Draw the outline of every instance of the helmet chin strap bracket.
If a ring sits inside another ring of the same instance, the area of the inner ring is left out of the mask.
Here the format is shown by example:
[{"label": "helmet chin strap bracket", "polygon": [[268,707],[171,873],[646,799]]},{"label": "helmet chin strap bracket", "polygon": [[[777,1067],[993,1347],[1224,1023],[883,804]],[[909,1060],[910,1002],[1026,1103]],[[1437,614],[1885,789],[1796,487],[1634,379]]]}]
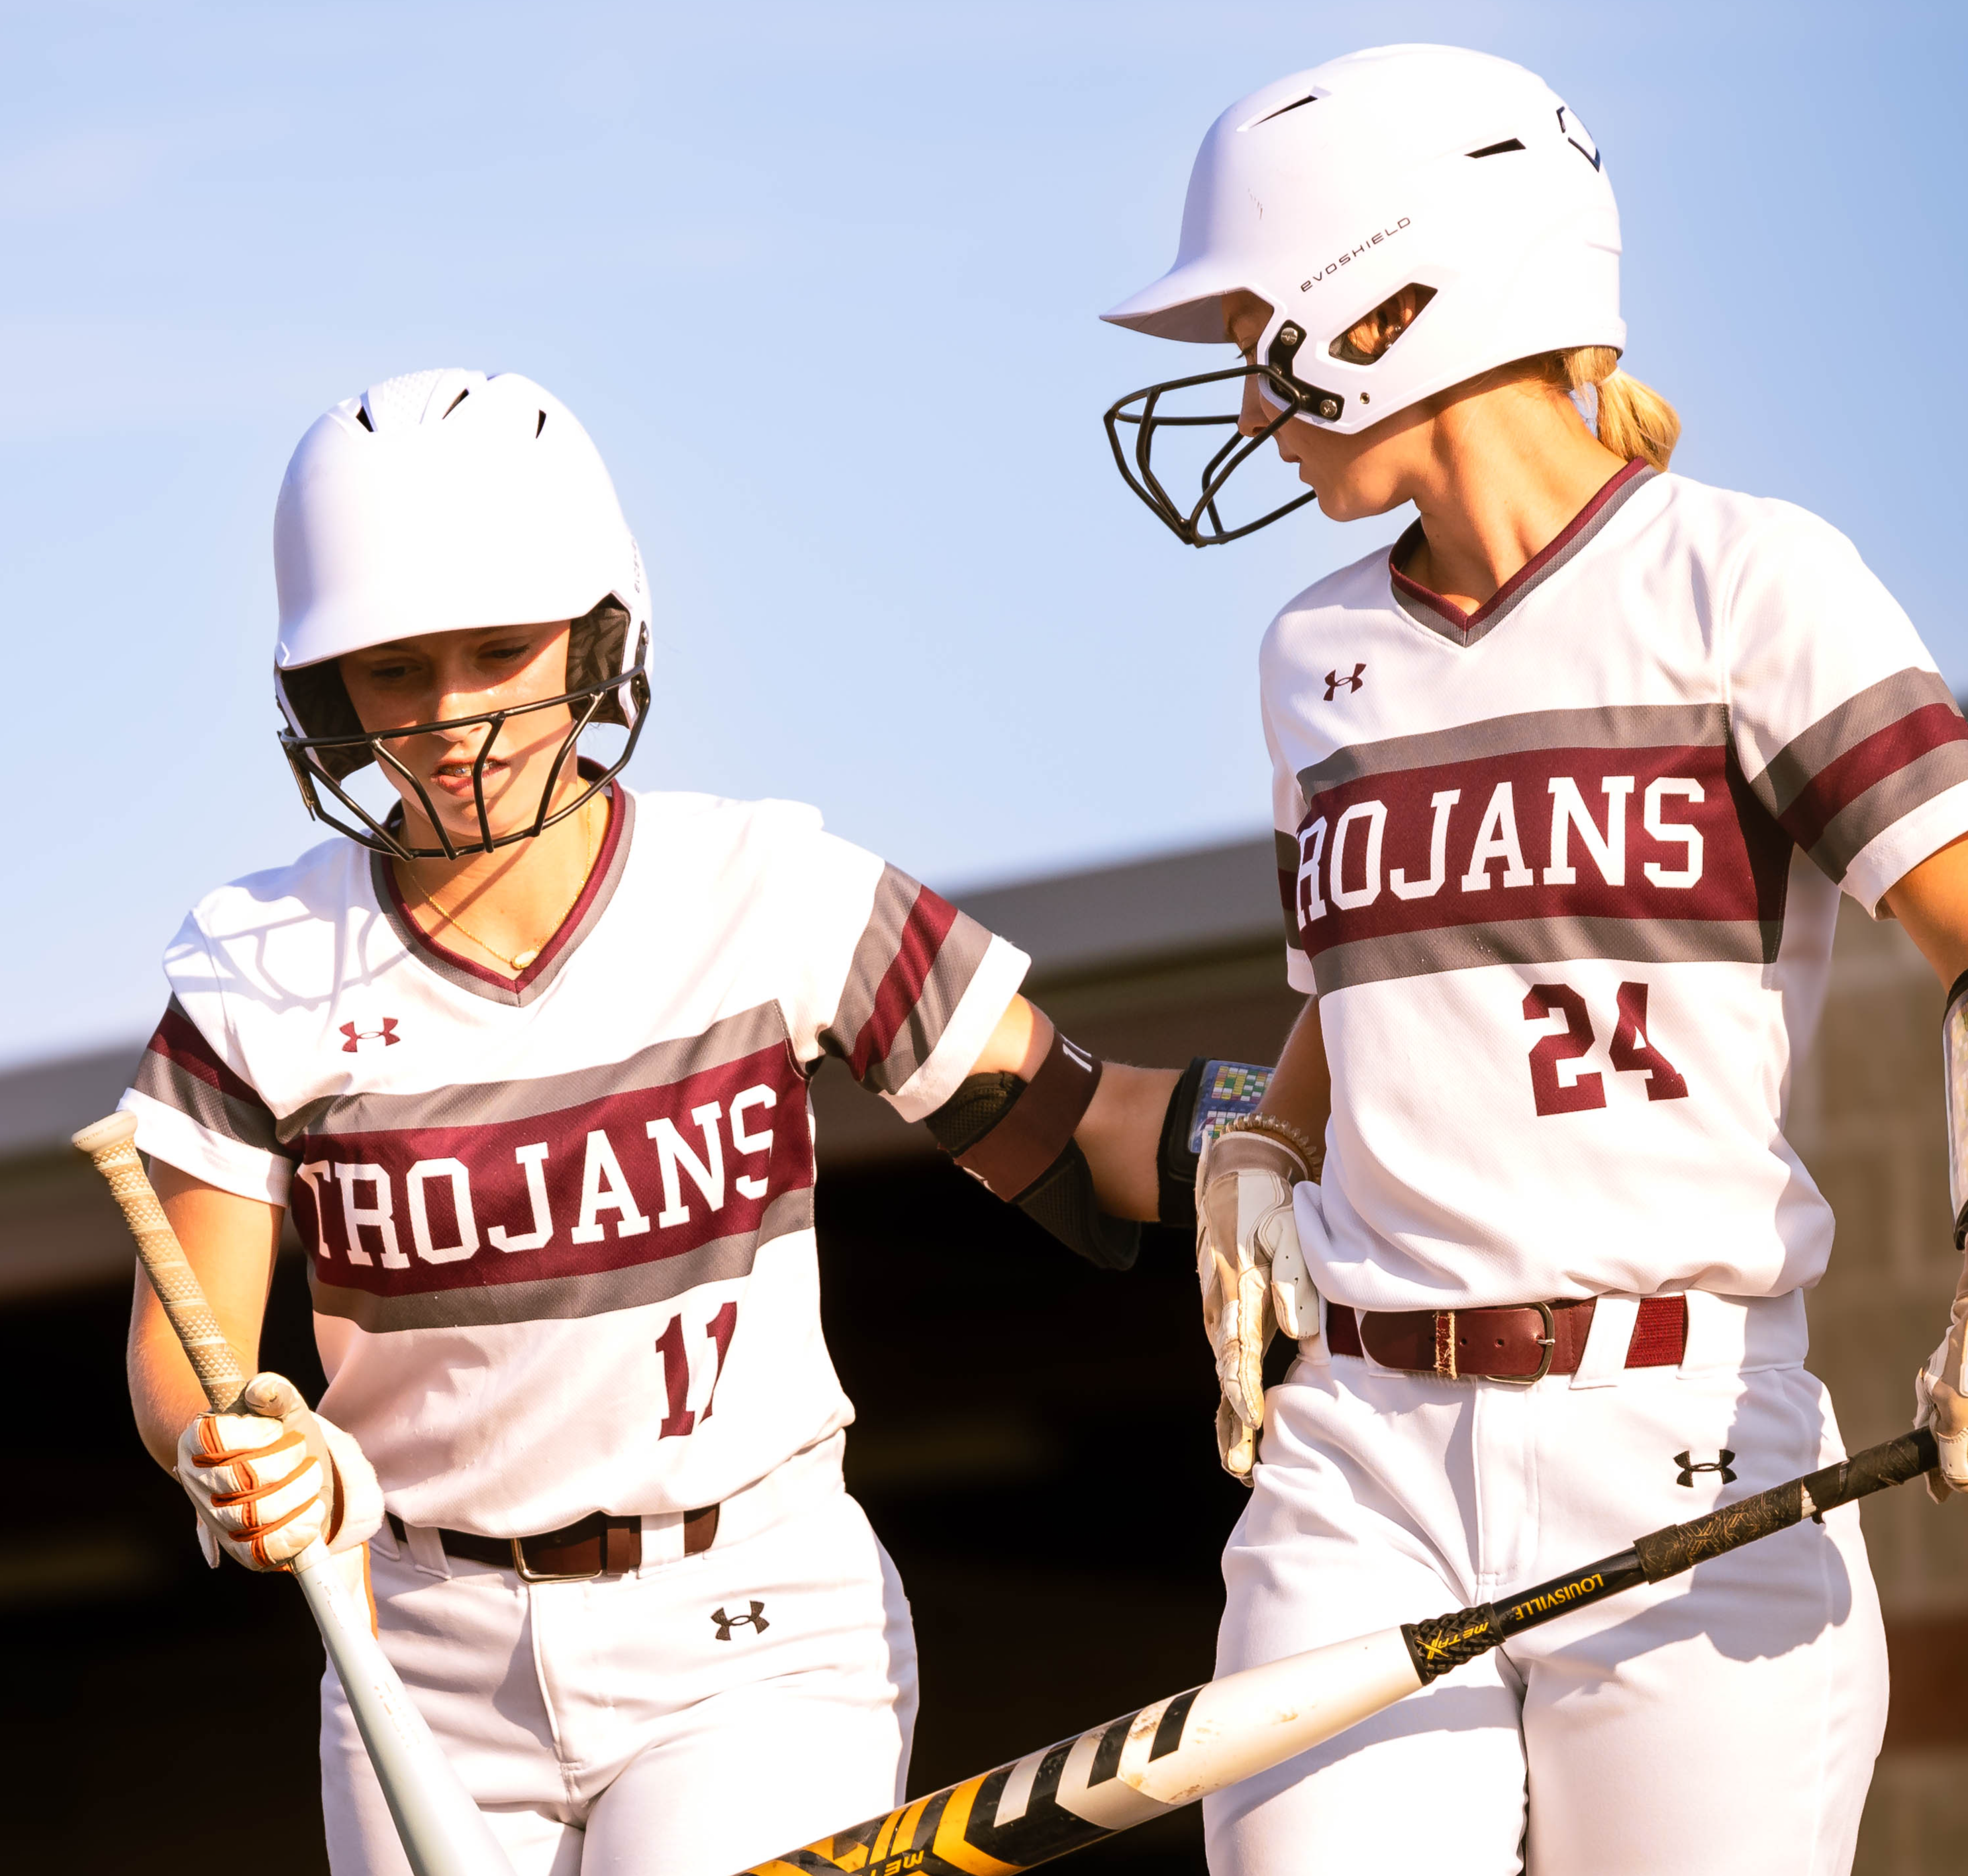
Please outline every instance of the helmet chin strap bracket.
[{"label": "helmet chin strap bracket", "polygon": [[1312,385],[1299,378],[1293,369],[1296,354],[1306,338],[1303,328],[1290,319],[1280,325],[1266,352],[1266,364],[1300,391],[1305,412],[1326,422],[1336,422],[1342,415],[1345,397]]}]

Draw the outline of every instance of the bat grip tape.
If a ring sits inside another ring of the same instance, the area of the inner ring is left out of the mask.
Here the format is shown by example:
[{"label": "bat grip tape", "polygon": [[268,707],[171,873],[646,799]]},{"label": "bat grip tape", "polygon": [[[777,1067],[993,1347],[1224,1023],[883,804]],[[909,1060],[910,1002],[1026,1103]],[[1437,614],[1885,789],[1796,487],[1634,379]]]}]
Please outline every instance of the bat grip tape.
[{"label": "bat grip tape", "polygon": [[1924,1428],[1866,1449],[1831,1466],[1637,1539],[1628,1550],[1519,1593],[1503,1603],[1474,1606],[1443,1616],[1403,1625],[1402,1632],[1418,1675],[1426,1685],[1523,1631],[1643,1583],[1657,1583],[1826,1511],[1934,1471],[1939,1459],[1932,1431]]},{"label": "bat grip tape", "polygon": [[1648,1581],[1659,1582],[1702,1562],[1827,1511],[1932,1471],[1939,1462],[1932,1431],[1924,1428],[1863,1451],[1803,1478],[1788,1481],[1682,1524],[1673,1525],[1636,1540],[1633,1548]]},{"label": "bat grip tape", "polygon": [[103,1122],[83,1131],[76,1140],[105,1181],[135,1240],[141,1265],[213,1411],[225,1412],[237,1405],[247,1380],[153,1188],[131,1136],[134,1127]]}]

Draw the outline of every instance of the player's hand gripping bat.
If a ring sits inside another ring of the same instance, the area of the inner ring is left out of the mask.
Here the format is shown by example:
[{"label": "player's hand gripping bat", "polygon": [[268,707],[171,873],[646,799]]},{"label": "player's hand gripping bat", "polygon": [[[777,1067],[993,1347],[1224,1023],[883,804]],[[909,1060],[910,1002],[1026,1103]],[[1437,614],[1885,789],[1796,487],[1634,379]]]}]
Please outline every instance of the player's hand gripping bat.
[{"label": "player's hand gripping bat", "polygon": [[1226,1676],[911,1802],[909,1805],[753,1867],[746,1876],[853,1871],[856,1876],[1009,1876],[1181,1806],[1295,1757],[1527,1629],[1645,1583],[1657,1583],[1811,1516],[1932,1471],[1938,1460],[1934,1434],[1924,1429],[1861,1451],[1844,1461],[1642,1538],[1624,1551],[1495,1603],[1380,1632]]},{"label": "player's hand gripping bat", "polygon": [[[511,1864],[438,1745],[371,1632],[367,1616],[345,1586],[325,1544],[317,1539],[287,1565],[301,1587],[354,1716],[415,1876],[512,1876]],[[134,1117],[120,1112],[81,1130],[73,1139],[106,1180],[137,1241],[139,1259],[215,1412],[252,1412],[239,1402],[246,1381],[152,1189],[133,1143]]]}]

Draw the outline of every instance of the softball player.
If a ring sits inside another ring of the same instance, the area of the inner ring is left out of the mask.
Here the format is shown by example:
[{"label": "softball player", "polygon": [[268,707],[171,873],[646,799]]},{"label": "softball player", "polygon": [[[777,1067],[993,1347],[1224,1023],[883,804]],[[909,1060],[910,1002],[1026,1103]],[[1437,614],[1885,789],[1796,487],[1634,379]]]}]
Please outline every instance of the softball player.
[{"label": "softball player", "polygon": [[[1217,121],[1195,165],[1174,267],[1106,317],[1161,338],[1237,344],[1241,413],[1193,506],[1175,500],[1154,451],[1168,384],[1122,399],[1109,416],[1123,473],[1184,540],[1209,545],[1313,498],[1336,520],[1419,509],[1406,532],[1291,600],[1269,628],[1260,664],[1292,983],[1309,997],[1260,1111],[1206,1153],[1199,1181],[1199,1270],[1222,1387],[1224,1460],[1254,1489],[1227,1551],[1220,1672],[1507,1590],[1843,1454],[1830,1400],[1805,1368],[1805,1292],[1825,1267],[1833,1218],[1785,1132],[1792,1072],[1822,1008],[1839,892],[1904,923],[1948,982],[1968,964],[1968,728],[1912,626],[1844,539],[1808,513],[1667,474],[1678,421],[1660,398],[1619,371],[1618,217],[1599,150],[1571,108],[1523,70],[1474,53],[1415,46],[1354,54],[1253,92]],[[1847,1869],[1887,1705],[1883,1633],[1855,1510],[1845,1509],[1629,1602],[1557,1620],[1321,1749],[1208,1803],[1211,1866],[1219,1872],[1829,1871]],[[1954,1486],[1965,1484],[1961,1304],[1920,1387]],[[1309,488],[1252,524],[1228,520],[1225,482],[1267,440]],[[1275,1321],[1299,1342],[1287,1379],[1265,1395],[1259,1363]],[[1948,1027],[1951,1087],[1968,1084],[1968,993]]]},{"label": "softball player", "polygon": [[[568,409],[525,377],[445,370],[389,380],[326,413],[294,454],[275,519],[283,742],[309,810],[340,832],[290,865],[225,885],[199,903],[166,956],[172,998],[126,1098],[161,1196],[228,1334],[250,1364],[283,1213],[305,1244],[327,1391],[316,1417],[282,1376],[257,1377],[252,1415],[209,1415],[160,1309],[140,1284],[130,1360],[140,1428],[193,1499],[208,1552],[271,1568],[319,1535],[371,1572],[380,1641],[523,1876],[600,1870],[717,1876],[898,1800],[917,1693],[910,1616],[892,1566],[841,1483],[842,1431],[853,1416],[824,1347],[817,1308],[809,1076],[830,1056],[1089,1257],[1123,1265],[1158,1198],[1153,1135],[1177,1077],[1094,1063],[1017,995],[1024,956],[794,803],[631,792],[617,780],[647,709],[648,602],[642,566],[597,452]],[[322,1779],[329,1850],[337,1876],[407,1868],[333,1673],[322,1684]],[[578,757],[581,733],[598,721],[629,732],[612,766]],[[373,762],[394,789],[389,813],[358,772]]]}]

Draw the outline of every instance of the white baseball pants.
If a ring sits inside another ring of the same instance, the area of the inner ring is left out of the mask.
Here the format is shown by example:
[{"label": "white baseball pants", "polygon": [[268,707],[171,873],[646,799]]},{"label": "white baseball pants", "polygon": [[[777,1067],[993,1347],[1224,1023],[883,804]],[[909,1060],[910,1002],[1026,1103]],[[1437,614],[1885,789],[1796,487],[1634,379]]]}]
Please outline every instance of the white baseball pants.
[{"label": "white baseball pants", "polygon": [[[1830,1876],[1848,1871],[1887,1708],[1884,1635],[1855,1506],[1534,1629],[1312,1752],[1205,1802],[1209,1862],[1214,1876],[1429,1875]],[[1804,1368],[1801,1297],[1742,1302],[1691,1294],[1688,1356],[1680,1369],[1620,1370],[1628,1315],[1614,1308],[1577,1377],[1551,1377],[1529,1388],[1403,1375],[1310,1343],[1269,1400],[1252,1498],[1226,1549],[1219,1674],[1382,1627],[1491,1600],[1623,1549],[1636,1537],[1844,1456],[1826,1391]]]},{"label": "white baseball pants", "polygon": [[[384,1555],[388,1533],[371,1551],[381,1644],[522,1876],[721,1876],[892,1807],[902,1797],[916,1702],[915,1649],[908,1606],[894,1567],[855,1502],[837,1487],[819,1502],[754,1535],[674,1561],[647,1561],[636,1574],[571,1583],[524,1583],[512,1572],[450,1558],[448,1576],[432,1576],[409,1555]],[[409,1866],[332,1667],[322,1685],[323,1802],[330,1865],[335,1876],[407,1876]]]}]

